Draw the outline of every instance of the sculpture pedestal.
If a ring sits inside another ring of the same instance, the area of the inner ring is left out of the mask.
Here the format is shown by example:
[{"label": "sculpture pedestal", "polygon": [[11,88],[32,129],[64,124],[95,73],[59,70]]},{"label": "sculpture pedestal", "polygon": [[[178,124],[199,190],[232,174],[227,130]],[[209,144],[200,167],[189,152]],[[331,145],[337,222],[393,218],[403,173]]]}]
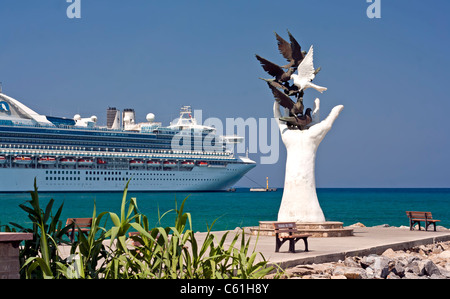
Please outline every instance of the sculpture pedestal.
[{"label": "sculpture pedestal", "polygon": [[[342,222],[326,221],[325,222],[303,223],[297,222],[297,228],[299,232],[311,234],[312,236],[317,238],[322,237],[344,237],[353,236],[353,229],[349,228],[344,228]],[[259,221],[259,227],[254,227],[250,228],[253,235],[258,235],[275,236],[274,232],[273,223],[276,223],[278,221]]]}]

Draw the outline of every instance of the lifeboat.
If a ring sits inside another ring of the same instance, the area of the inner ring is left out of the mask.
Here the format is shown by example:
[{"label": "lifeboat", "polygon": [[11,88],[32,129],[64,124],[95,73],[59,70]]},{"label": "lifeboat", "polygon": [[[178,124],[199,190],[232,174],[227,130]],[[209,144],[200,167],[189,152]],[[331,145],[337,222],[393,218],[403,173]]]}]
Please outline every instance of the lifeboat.
[{"label": "lifeboat", "polygon": [[31,164],[32,160],[31,157],[23,156],[18,156],[14,158],[13,162],[17,164],[19,164],[26,165]]},{"label": "lifeboat", "polygon": [[147,161],[147,165],[150,167],[158,167],[162,164],[158,161]]},{"label": "lifeboat", "polygon": [[185,167],[189,167],[190,168],[195,166],[195,163],[191,161],[183,161],[185,162],[181,162],[181,166]]},{"label": "lifeboat", "polygon": [[43,157],[38,160],[39,165],[40,164],[45,165],[52,165],[56,163],[56,158],[52,157]]},{"label": "lifeboat", "polygon": [[74,165],[78,162],[74,159],[70,158],[64,158],[60,159],[60,165],[70,166]]},{"label": "lifeboat", "polygon": [[208,163],[203,161],[201,161],[197,163],[198,166],[203,167],[207,167],[208,165]]},{"label": "lifeboat", "polygon": [[164,167],[167,167],[172,168],[177,166],[177,163],[172,161],[165,161],[163,164]]},{"label": "lifeboat", "polygon": [[97,160],[97,164],[102,165],[107,164],[107,162],[99,158]]},{"label": "lifeboat", "polygon": [[5,164],[6,162],[6,158],[4,156],[0,156],[0,164]]},{"label": "lifeboat", "polygon": [[130,163],[130,166],[134,166],[139,167],[144,166],[144,162],[140,160],[132,160],[128,163]]},{"label": "lifeboat", "polygon": [[94,161],[91,159],[79,159],[78,161],[78,165],[81,166],[90,166],[94,164]]}]

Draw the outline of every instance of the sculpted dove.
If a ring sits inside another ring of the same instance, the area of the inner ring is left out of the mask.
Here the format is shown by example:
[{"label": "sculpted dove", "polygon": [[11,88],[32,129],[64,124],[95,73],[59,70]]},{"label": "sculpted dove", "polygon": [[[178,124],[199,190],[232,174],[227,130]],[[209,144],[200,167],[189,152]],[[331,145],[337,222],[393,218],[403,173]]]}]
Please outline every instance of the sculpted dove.
[{"label": "sculpted dove", "polygon": [[295,86],[299,87],[300,90],[304,90],[308,88],[313,88],[322,93],[327,90],[327,88],[319,86],[311,82],[315,77],[316,70],[314,69],[313,60],[313,46],[311,46],[310,49],[303,60],[300,64],[298,68],[298,75],[292,73],[291,78],[294,82]]}]

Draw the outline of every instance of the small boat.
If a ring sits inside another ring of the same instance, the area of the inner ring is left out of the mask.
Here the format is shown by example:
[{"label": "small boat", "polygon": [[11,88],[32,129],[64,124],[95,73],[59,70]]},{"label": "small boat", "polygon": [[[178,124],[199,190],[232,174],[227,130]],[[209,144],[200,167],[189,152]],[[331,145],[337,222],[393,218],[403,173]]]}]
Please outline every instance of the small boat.
[{"label": "small boat", "polygon": [[13,162],[17,164],[19,164],[26,165],[31,164],[32,160],[31,157],[25,156],[18,156],[14,158]]},{"label": "small boat", "polygon": [[208,163],[203,161],[201,161],[197,163],[198,166],[203,167],[207,167],[208,165]]},{"label": "small boat", "polygon": [[91,159],[79,159],[78,161],[78,165],[83,166],[90,166],[94,164],[94,161]]},{"label": "small boat", "polygon": [[60,165],[70,166],[74,165],[78,162],[74,159],[70,158],[64,158],[60,159]]},{"label": "small boat", "polygon": [[31,162],[31,157],[25,156],[18,156],[13,159],[14,164],[15,163],[20,164],[30,164]]},{"label": "small boat", "polygon": [[0,156],[0,164],[5,164],[6,162],[6,158],[4,156]]},{"label": "small boat", "polygon": [[100,158],[97,159],[97,164],[101,165],[106,164],[108,163]]},{"label": "small boat", "polygon": [[43,157],[38,159],[38,163],[44,165],[52,165],[56,163],[56,158],[52,157]]},{"label": "small boat", "polygon": [[172,168],[177,166],[177,163],[172,161],[165,161],[163,164],[164,167],[167,167]]},{"label": "small boat", "polygon": [[250,188],[250,191],[253,192],[273,192],[277,191],[277,188],[269,188],[269,179],[270,178],[266,177],[266,188]]},{"label": "small boat", "polygon": [[158,161],[153,161],[149,160],[151,161],[147,161],[147,165],[151,167],[158,167],[162,164]]},{"label": "small boat", "polygon": [[183,161],[182,163],[181,161],[181,166],[185,167],[189,167],[190,168],[195,166],[195,163],[191,161]]},{"label": "small boat", "polygon": [[130,167],[131,166],[139,167],[144,166],[144,162],[141,160],[132,160],[128,163],[130,163]]}]

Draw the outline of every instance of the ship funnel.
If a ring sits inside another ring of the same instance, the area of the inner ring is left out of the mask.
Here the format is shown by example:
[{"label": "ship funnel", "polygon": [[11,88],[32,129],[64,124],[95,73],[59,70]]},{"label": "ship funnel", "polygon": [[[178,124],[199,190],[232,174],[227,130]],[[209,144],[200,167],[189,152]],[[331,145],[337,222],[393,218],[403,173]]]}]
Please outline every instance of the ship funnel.
[{"label": "ship funnel", "polygon": [[120,110],[118,110],[114,107],[109,107],[107,111],[107,128],[110,129],[120,129]]},{"label": "ship funnel", "polygon": [[129,127],[134,126],[135,122],[135,113],[134,109],[124,109],[123,114],[123,128],[126,129]]}]

